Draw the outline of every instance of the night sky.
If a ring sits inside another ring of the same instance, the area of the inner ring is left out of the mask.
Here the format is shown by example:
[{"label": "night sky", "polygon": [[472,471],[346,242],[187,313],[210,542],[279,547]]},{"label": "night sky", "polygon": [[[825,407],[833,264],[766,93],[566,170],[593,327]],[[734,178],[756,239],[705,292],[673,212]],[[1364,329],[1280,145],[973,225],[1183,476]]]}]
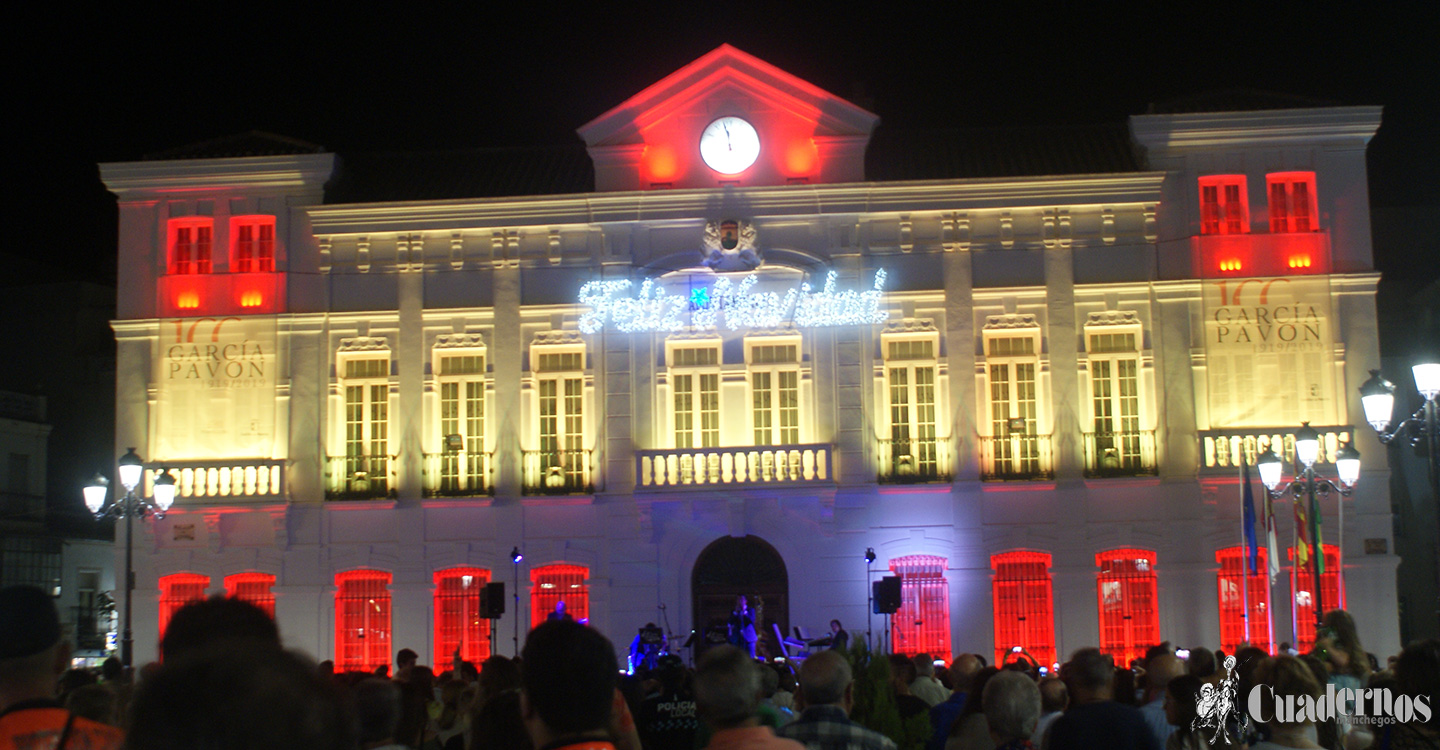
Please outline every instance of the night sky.
[{"label": "night sky", "polygon": [[[5,253],[25,256],[60,273],[102,279],[114,273],[114,207],[98,180],[96,162],[131,160],[180,145],[254,129],[300,138],[339,153],[577,142],[575,128],[724,41],[872,110],[891,128],[1122,121],[1156,101],[1233,88],[1280,92],[1339,103],[1385,106],[1384,125],[1371,146],[1372,203],[1377,207],[1440,206],[1440,112],[1435,93],[1440,90],[1440,3],[1408,3],[1406,11],[1378,13],[1379,4],[1352,3],[1318,10],[1309,3],[1192,4],[1162,11],[1163,4],[1094,3],[1060,6],[956,3],[948,10],[921,13],[888,4],[847,11],[842,3],[803,7],[720,2],[626,9],[485,3],[427,4],[341,15],[285,4],[158,4],[142,16],[131,3],[98,9],[40,3],[44,16],[14,16],[5,52],[12,98],[11,175],[13,222],[22,229]],[[1404,251],[1380,259],[1381,269],[1436,274],[1440,255],[1431,230]]]}]

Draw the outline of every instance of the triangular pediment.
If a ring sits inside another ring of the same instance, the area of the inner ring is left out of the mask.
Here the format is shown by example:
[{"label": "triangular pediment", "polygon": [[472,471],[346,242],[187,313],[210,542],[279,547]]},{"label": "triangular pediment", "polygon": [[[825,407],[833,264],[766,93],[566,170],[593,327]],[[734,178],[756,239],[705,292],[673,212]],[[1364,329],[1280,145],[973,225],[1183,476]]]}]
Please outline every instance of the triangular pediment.
[{"label": "triangular pediment", "polygon": [[[655,83],[578,129],[595,165],[597,191],[691,187],[771,185],[822,182],[845,182],[863,179],[863,152],[878,121],[878,116],[812,84],[727,44],[719,47]],[[760,157],[741,172],[718,173],[705,165],[696,150],[704,127],[728,116],[744,119],[758,134]]]},{"label": "triangular pediment", "polygon": [[676,112],[690,108],[700,99],[720,105],[727,99],[752,97],[815,121],[817,135],[868,136],[878,121],[878,116],[783,70],[727,44],[722,45],[655,83],[578,129],[580,136],[590,147],[634,143],[642,131]]}]

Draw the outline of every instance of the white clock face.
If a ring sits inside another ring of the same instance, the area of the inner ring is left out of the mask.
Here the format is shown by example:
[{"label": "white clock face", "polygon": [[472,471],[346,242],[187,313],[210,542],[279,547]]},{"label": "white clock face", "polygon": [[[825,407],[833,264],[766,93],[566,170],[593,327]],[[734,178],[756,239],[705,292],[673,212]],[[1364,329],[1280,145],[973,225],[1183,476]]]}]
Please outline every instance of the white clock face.
[{"label": "white clock face", "polygon": [[700,140],[700,151],[703,161],[716,172],[727,175],[739,174],[748,168],[757,160],[760,150],[760,143],[757,132],[751,124],[739,117],[727,116],[713,121],[703,131]]}]

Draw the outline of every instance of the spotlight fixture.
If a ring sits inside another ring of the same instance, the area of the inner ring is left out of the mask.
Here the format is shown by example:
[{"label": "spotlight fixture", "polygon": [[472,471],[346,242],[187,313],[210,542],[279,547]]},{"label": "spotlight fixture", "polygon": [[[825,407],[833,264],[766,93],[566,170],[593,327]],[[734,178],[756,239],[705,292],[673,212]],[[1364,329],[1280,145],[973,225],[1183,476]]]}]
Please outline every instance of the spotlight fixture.
[{"label": "spotlight fixture", "polygon": [[517,563],[523,560],[523,556],[518,549],[518,546],[513,547],[510,555],[513,563]]},{"label": "spotlight fixture", "polygon": [[873,548],[874,547],[867,547],[865,554],[865,559],[867,563],[873,563],[877,558],[877,556]]}]

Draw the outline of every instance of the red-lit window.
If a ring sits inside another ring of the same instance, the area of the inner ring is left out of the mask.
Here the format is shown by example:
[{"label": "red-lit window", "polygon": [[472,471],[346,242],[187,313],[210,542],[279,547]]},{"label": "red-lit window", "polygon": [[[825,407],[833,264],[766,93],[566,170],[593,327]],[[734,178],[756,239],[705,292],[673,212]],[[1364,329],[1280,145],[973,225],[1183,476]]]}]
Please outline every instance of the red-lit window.
[{"label": "red-lit window", "polygon": [[206,274],[211,273],[211,261],[213,238],[213,218],[186,218],[184,219],[171,219],[168,224],[169,242],[169,253],[168,274],[175,275]]},{"label": "red-lit window", "polygon": [[[1302,569],[1294,564],[1294,547],[1288,549],[1291,562],[1291,587],[1297,642],[1296,648],[1302,653],[1306,653],[1313,647],[1315,640],[1315,605],[1312,593],[1314,588],[1313,559]],[[1324,570],[1321,576],[1322,606],[1324,611],[1345,608],[1344,593],[1340,586],[1339,574],[1339,551],[1335,545],[1324,544]]]},{"label": "red-lit window", "polygon": [[[1227,653],[1235,653],[1241,643],[1246,642],[1268,652],[1272,651],[1268,565],[1268,551],[1263,547],[1259,548],[1257,573],[1245,573],[1242,587],[1242,571],[1246,571],[1247,565],[1244,548],[1236,546],[1217,550],[1216,560],[1220,567],[1217,580],[1220,622],[1221,646]],[[1242,595],[1248,598],[1248,635],[1241,605]]]},{"label": "red-lit window", "polygon": [[336,625],[335,660],[337,671],[369,671],[390,664],[391,628],[391,600],[388,588],[392,578],[391,573],[371,570],[354,570],[339,573],[336,577]]},{"label": "red-lit window", "polygon": [[890,560],[890,570],[901,579],[901,606],[893,616],[893,652],[914,655],[922,652],[945,656],[950,655],[950,628],[948,598],[948,584],[945,577],[947,560],[939,556],[913,555]]},{"label": "red-lit window", "polygon": [[532,609],[531,619],[532,627],[541,623],[554,611],[558,602],[562,601],[566,604],[565,611],[577,621],[588,622],[588,587],[585,582],[589,575],[588,569],[578,565],[556,564],[533,569],[530,576],[532,585],[531,603]]},{"label": "red-lit window", "polygon": [[1311,232],[1317,229],[1316,218],[1315,176],[1313,172],[1288,172],[1267,174],[1270,233],[1294,233]]},{"label": "red-lit window", "polygon": [[275,619],[275,593],[272,589],[275,585],[275,576],[265,573],[237,573],[232,576],[225,576],[225,595],[243,602],[249,602],[264,610],[271,620]]},{"label": "red-lit window", "polygon": [[1205,235],[1233,234],[1248,233],[1249,221],[1246,188],[1246,177],[1242,175],[1213,175],[1199,178],[1201,221],[1201,233]]},{"label": "red-lit window", "polygon": [[434,573],[435,593],[435,664],[450,664],[458,647],[462,659],[477,665],[490,656],[491,621],[481,616],[480,595],[490,579],[490,571],[478,568],[462,567],[438,571]]},{"label": "red-lit window", "polygon": [[1100,569],[1098,585],[1100,632],[1100,649],[1114,658],[1118,667],[1128,666],[1132,659],[1142,658],[1149,647],[1160,643],[1157,601],[1157,581],[1154,569],[1156,558],[1154,551],[1135,549],[1116,549],[1096,555],[1096,564]]},{"label": "red-lit window", "polygon": [[274,272],[275,232],[275,216],[243,216],[231,218],[232,271],[238,273]]},{"label": "red-lit window", "polygon": [[172,616],[186,604],[206,598],[206,591],[210,583],[209,576],[186,573],[177,573],[163,576],[159,580],[160,589],[159,610],[159,634],[162,641]]},{"label": "red-lit window", "polygon": [[1012,649],[1018,646],[1041,665],[1049,665],[1055,661],[1052,583],[1050,575],[1051,555],[1042,552],[1012,551],[992,556],[991,562],[994,573],[993,593],[994,597],[995,663],[1003,663],[1012,653]]}]

